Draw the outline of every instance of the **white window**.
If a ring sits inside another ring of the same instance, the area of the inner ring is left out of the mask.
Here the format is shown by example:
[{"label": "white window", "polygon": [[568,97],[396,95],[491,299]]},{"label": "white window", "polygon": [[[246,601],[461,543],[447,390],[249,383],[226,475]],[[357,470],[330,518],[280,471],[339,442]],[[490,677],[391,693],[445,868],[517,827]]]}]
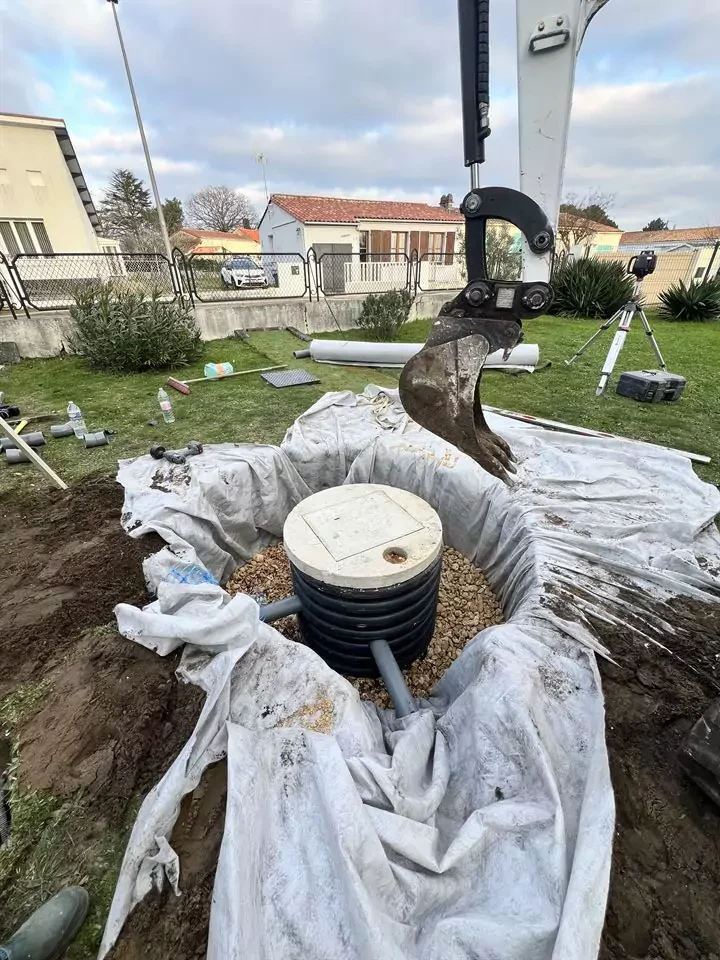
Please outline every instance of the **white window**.
[{"label": "white window", "polygon": [[439,258],[442,257],[445,234],[443,233],[428,233],[428,259],[433,258],[436,262],[440,262]]},{"label": "white window", "polygon": [[405,259],[405,255],[407,254],[407,248],[408,236],[407,232],[391,232],[391,246],[390,250],[391,260],[397,261]]},{"label": "white window", "polygon": [[0,240],[6,254],[13,257],[20,253],[31,254],[43,253],[48,255],[54,252],[51,242],[43,221],[16,220],[0,221]]},{"label": "white window", "polygon": [[45,182],[41,171],[37,170],[28,170],[26,171],[28,178],[29,184],[34,187],[45,187]]}]

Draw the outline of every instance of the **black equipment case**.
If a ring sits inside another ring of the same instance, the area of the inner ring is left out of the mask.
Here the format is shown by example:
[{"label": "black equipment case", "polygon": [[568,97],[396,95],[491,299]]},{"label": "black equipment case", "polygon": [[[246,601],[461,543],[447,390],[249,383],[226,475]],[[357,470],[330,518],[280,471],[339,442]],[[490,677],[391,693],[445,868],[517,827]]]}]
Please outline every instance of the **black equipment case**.
[{"label": "black equipment case", "polygon": [[628,397],[643,402],[673,401],[679,399],[686,385],[686,378],[661,370],[643,370],[622,373],[618,381],[616,391],[618,395]]}]

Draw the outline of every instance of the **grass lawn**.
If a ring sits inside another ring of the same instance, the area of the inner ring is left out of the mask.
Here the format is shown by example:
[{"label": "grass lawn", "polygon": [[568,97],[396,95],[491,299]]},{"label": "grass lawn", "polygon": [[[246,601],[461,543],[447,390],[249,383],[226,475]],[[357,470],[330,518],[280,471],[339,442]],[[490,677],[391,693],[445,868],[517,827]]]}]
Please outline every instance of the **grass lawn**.
[{"label": "grass lawn", "polygon": [[[205,361],[231,361],[238,370],[283,363],[314,371],[321,384],[276,391],[256,375],[194,386],[191,397],[170,391],[177,418],[173,425],[163,424],[155,396],[168,374],[111,375],[88,372],[83,359],[72,357],[25,361],[0,371],[0,390],[26,414],[56,412],[62,422],[70,398],[82,406],[90,430],[111,429],[118,431],[109,446],[87,450],[75,439],[49,440],[42,455],[68,483],[98,470],[112,472],[117,459],[145,453],[154,441],[178,448],[191,438],[207,442],[279,442],[294,419],[326,391],[348,389],[358,392],[369,382],[392,386],[397,382],[397,371],[331,366],[292,360],[292,351],[303,345],[286,332],[253,333],[249,344],[234,338],[207,343],[203,359],[187,369],[171,371],[180,380],[201,375]],[[483,378],[482,396],[484,403],[582,425],[712,456],[716,461],[707,466],[695,465],[698,472],[705,480],[720,483],[720,393],[715,375],[720,368],[720,325],[654,323],[654,327],[669,369],[689,378],[685,393],[680,402],[654,405],[624,399],[614,394],[614,382],[620,372],[654,365],[654,356],[639,325],[630,332],[606,396],[596,398],[595,389],[611,337],[609,332],[569,369],[562,362],[597,329],[598,322],[543,318],[525,323],[526,341],[540,343],[541,361],[552,361],[552,367],[530,375],[513,376],[489,372]],[[0,463],[0,494],[45,485],[46,481],[29,465],[10,467]],[[405,342],[424,341],[430,320],[417,320],[403,327],[400,338]],[[327,334],[333,338],[361,337],[359,330],[348,334]],[[149,419],[159,419],[157,428],[146,426]]]}]

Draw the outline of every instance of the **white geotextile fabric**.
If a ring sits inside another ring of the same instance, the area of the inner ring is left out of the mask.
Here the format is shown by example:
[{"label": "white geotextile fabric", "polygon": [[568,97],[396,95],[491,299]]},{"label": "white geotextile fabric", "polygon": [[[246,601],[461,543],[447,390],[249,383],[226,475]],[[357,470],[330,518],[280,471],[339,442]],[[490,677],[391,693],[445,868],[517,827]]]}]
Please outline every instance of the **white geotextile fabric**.
[{"label": "white geotextile fabric", "polygon": [[[229,784],[225,829],[214,889],[208,956],[212,960],[285,960],[323,958],[442,960],[595,960],[603,922],[613,833],[613,802],[605,744],[602,694],[593,649],[603,651],[584,619],[585,615],[623,623],[628,593],[717,597],[717,583],[697,562],[720,556],[720,544],[711,520],[720,508],[720,493],[695,477],[688,460],[647,445],[555,434],[495,416],[487,419],[511,443],[519,461],[517,485],[510,491],[461,453],[407,421],[394,392],[368,388],[365,397],[328,393],[293,425],[281,447],[213,446],[182,469],[144,458],[122,462],[118,477],[127,490],[123,523],[134,535],[157,529],[171,544],[145,567],[159,598],[142,611],[123,604],[116,611],[121,633],[164,654],[185,643],[181,674],[208,693],[202,714],[186,748],[142,804],[124,860],[100,952],[105,955],[133,906],[165,878],[182,891],[182,866],[168,843],[183,795],[195,788],[208,764],[227,755]],[[480,563],[503,602],[507,623],[483,631],[467,646],[417,713],[401,720],[360,700],[355,690],[308,649],[260,622],[253,599],[229,596],[215,583],[170,583],[166,573],[179,558],[202,564],[219,579],[280,533],[285,515],[304,495],[344,480],[383,483],[406,488],[432,502],[443,520],[445,541]]]}]

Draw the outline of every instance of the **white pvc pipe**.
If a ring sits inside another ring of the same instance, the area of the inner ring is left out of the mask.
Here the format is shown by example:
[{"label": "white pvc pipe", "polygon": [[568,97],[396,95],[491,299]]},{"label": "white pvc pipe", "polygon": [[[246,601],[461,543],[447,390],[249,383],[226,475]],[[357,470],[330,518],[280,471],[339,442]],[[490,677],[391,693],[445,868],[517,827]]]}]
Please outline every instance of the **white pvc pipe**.
[{"label": "white pvc pipe", "polygon": [[[310,345],[310,355],[316,362],[335,364],[392,367],[401,367],[425,345],[421,343],[388,343],[357,341],[341,341],[326,339],[313,339]],[[522,343],[512,350],[506,362],[503,358],[503,351],[496,351],[488,356],[484,368],[502,368],[511,369],[536,367],[539,361],[539,345]]]}]

